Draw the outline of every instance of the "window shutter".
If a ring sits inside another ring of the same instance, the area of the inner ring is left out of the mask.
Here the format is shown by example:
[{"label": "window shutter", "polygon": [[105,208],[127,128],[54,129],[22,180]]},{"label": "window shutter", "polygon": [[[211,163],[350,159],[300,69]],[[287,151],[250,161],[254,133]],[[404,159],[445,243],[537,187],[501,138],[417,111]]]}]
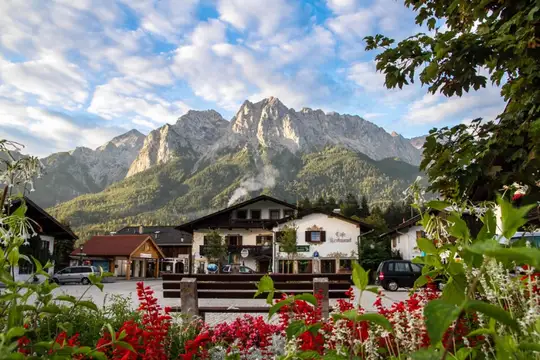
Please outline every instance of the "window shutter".
[{"label": "window shutter", "polygon": [[325,242],[326,240],[326,233],[325,231],[321,231],[320,234],[320,240],[321,242]]},{"label": "window shutter", "polygon": [[311,231],[306,231],[305,234],[305,241],[307,242],[311,242]]},{"label": "window shutter", "polygon": [[238,235],[238,245],[241,246],[243,245],[243,237],[240,235]]},{"label": "window shutter", "polygon": [[262,236],[258,235],[256,237],[256,245],[258,245],[262,244]]}]

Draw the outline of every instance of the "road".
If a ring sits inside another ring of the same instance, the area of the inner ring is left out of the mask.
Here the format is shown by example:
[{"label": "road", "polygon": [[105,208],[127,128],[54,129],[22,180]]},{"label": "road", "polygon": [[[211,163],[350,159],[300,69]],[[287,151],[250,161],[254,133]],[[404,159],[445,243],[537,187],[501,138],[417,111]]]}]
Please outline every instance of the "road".
[{"label": "road", "polygon": [[[66,294],[93,300],[99,306],[103,306],[106,302],[110,301],[111,295],[118,295],[126,298],[130,298],[134,309],[139,305],[136,290],[136,282],[132,281],[119,281],[112,283],[105,283],[102,291],[95,287],[91,287],[80,285],[63,285],[55,290],[56,294]],[[266,306],[265,301],[261,299],[200,299],[198,303],[202,306]],[[151,287],[154,292],[160,306],[180,306],[180,299],[163,298],[162,280],[151,280],[144,283]],[[409,293],[405,290],[394,292],[384,292],[383,304],[390,307],[393,302],[398,302],[407,299]],[[206,319],[210,324],[226,321],[233,321],[236,315],[218,314],[209,314]],[[376,295],[369,292],[365,292],[362,297],[362,306],[369,311],[374,311],[372,304],[376,299]],[[331,300],[330,305],[335,304],[335,300]]]}]

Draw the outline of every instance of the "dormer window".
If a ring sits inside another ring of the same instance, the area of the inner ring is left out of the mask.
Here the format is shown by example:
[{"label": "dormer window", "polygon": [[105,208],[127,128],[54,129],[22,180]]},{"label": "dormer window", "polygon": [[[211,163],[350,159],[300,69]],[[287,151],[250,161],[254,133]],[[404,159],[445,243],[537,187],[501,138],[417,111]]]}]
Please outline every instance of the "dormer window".
[{"label": "dormer window", "polygon": [[236,213],[236,218],[239,219],[247,219],[247,210],[237,210]]},{"label": "dormer window", "polygon": [[272,220],[276,220],[280,219],[280,210],[278,209],[274,210],[270,210],[270,219]]}]

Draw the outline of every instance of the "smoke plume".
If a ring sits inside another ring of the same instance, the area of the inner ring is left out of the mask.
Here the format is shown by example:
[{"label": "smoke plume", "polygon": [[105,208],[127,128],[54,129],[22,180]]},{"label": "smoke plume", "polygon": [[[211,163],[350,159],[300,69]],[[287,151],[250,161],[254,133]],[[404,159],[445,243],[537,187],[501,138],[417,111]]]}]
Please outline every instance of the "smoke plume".
[{"label": "smoke plume", "polygon": [[277,177],[278,177],[279,173],[277,169],[270,165],[265,165],[262,170],[256,176],[248,178],[242,181],[240,185],[233,193],[227,205],[230,206],[243,197],[249,194],[249,192],[260,190],[267,188],[271,188],[275,186]]}]

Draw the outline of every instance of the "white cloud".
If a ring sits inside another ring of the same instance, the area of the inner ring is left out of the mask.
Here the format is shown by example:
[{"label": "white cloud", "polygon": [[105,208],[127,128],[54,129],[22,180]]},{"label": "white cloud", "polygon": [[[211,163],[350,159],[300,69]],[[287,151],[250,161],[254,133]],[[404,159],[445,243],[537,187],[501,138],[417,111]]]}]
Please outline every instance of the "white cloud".
[{"label": "white cloud", "polygon": [[327,5],[333,12],[341,14],[344,13],[350,12],[356,9],[358,5],[358,1],[356,0],[327,0]]},{"label": "white cloud", "polygon": [[384,85],[385,79],[385,75],[382,73],[377,71],[375,62],[371,61],[369,62],[362,62],[354,64],[348,69],[348,73],[347,75],[348,79],[354,82],[366,92],[378,92],[386,90]]},{"label": "white cloud", "polygon": [[461,97],[455,97],[447,98],[440,94],[427,94],[422,98],[414,102],[409,106],[407,114],[404,117],[404,121],[410,124],[436,124],[445,121],[459,122],[481,117],[487,119],[491,120],[504,109],[504,102],[500,95],[500,89],[493,87],[489,87],[475,92],[466,93]]},{"label": "white cloud", "polygon": [[[26,151],[34,155],[44,156],[57,151],[68,151],[77,146],[97,147],[108,141],[113,137],[125,132],[123,128],[115,126],[106,127],[95,124],[79,124],[69,115],[52,112],[36,106],[27,106],[0,99],[0,128],[4,133],[0,137],[20,142],[27,146]],[[29,142],[28,138],[21,134],[20,129],[35,141]]]},{"label": "white cloud", "polygon": [[168,101],[154,94],[151,88],[145,88],[146,84],[141,84],[126,78],[114,78],[106,84],[98,86],[95,91],[90,105],[88,108],[88,112],[94,113],[108,119],[137,117],[139,122],[143,119],[156,125],[174,121],[178,117],[187,111],[189,107],[181,101]]},{"label": "white cloud", "polygon": [[88,84],[81,71],[78,66],[69,62],[64,58],[55,53],[48,53],[39,59],[20,63],[3,63],[0,68],[0,77],[4,83],[8,84],[26,93],[37,95],[43,104],[49,104],[65,106],[67,108],[73,108],[79,105],[85,101],[88,95]]},{"label": "white cloud", "polygon": [[263,36],[270,36],[275,32],[284,28],[290,23],[295,13],[295,8],[285,0],[259,0],[255,1],[235,0],[218,0],[217,9],[220,15],[220,19],[230,24],[240,30],[245,31],[249,28],[255,29],[255,32]]},{"label": "white cloud", "polygon": [[364,45],[360,42],[364,37],[370,35],[374,20],[374,16],[372,12],[366,9],[353,13],[345,14],[328,20],[327,25],[334,33],[347,42],[355,42],[354,46],[363,48]]}]

